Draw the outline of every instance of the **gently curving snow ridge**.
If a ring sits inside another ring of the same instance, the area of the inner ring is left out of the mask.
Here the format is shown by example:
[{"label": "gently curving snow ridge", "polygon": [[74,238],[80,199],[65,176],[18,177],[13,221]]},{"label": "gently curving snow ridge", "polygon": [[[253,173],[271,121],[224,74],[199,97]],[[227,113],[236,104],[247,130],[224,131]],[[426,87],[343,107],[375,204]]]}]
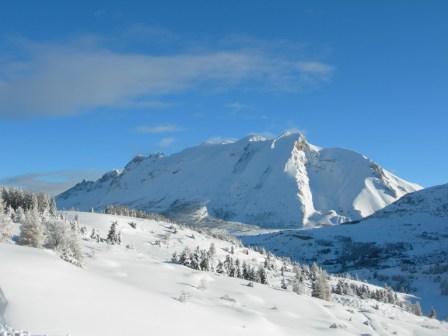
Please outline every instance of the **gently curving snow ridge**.
[{"label": "gently curving snow ridge", "polygon": [[57,197],[58,207],[86,210],[93,208],[100,209],[111,204],[120,204],[145,210],[169,213],[175,208],[177,215],[182,208],[205,207],[208,214],[220,219],[242,222],[272,228],[288,228],[334,224],[365,217],[393,202],[409,192],[421,189],[418,185],[402,180],[359,153],[339,148],[320,148],[309,143],[302,134],[288,132],[274,139],[257,136],[249,136],[233,143],[202,145],[186,149],[179,153],[167,156],[161,154],[134,157],[122,171],[109,172],[95,182],[82,182]]}]

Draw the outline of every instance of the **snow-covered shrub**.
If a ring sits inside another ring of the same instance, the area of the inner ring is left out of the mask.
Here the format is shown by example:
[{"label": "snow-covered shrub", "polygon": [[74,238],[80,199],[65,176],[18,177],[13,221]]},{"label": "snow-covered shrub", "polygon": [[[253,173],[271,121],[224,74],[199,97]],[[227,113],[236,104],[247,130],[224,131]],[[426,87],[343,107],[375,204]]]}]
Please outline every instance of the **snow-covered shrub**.
[{"label": "snow-covered shrub", "polygon": [[64,220],[58,219],[51,219],[45,222],[46,228],[46,238],[45,247],[52,249],[60,253],[61,258],[76,265],[81,265],[82,259],[82,253],[79,230],[78,231],[77,226]]}]

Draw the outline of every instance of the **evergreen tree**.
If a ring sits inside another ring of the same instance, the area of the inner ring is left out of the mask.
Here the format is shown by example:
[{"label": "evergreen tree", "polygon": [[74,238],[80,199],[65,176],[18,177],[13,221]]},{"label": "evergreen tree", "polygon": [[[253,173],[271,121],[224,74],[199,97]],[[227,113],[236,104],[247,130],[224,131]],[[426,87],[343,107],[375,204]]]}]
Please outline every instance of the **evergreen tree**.
[{"label": "evergreen tree", "polygon": [[191,268],[196,270],[200,270],[201,258],[199,246],[197,246],[193,253],[192,253],[190,266]]},{"label": "evergreen tree", "polygon": [[266,284],[268,283],[267,278],[267,274],[265,269],[262,265],[260,266],[259,267],[257,273],[257,282],[261,283],[262,284]]},{"label": "evergreen tree", "polygon": [[329,301],[331,298],[331,290],[327,277],[327,273],[323,270],[322,270],[316,274],[316,279],[313,281],[312,286],[312,296],[315,297],[325,300]]},{"label": "evergreen tree", "polygon": [[216,272],[220,274],[225,273],[224,264],[220,261],[219,261],[217,266],[216,268]]},{"label": "evergreen tree", "polygon": [[121,244],[121,235],[119,231],[118,230],[118,225],[117,221],[113,221],[111,225],[107,236],[107,242],[112,245],[118,244],[117,245]]},{"label": "evergreen tree", "polygon": [[235,277],[240,278],[242,278],[242,274],[240,264],[241,264],[239,259],[237,258],[235,261]]},{"label": "evergreen tree", "polygon": [[281,281],[281,287],[282,289],[287,290],[287,286],[284,276]]},{"label": "evergreen tree", "polygon": [[191,252],[189,248],[187,246],[182,252],[179,257],[179,263],[185,266],[190,267],[191,263]]},{"label": "evergreen tree", "polygon": [[[19,206],[16,210],[13,215],[13,221],[16,223],[23,223],[25,219],[25,213],[22,207]],[[10,212],[12,212],[14,211],[11,207],[10,210],[11,208]]]},{"label": "evergreen tree", "polygon": [[19,243],[22,245],[32,246],[33,247],[40,248],[43,246],[45,237],[44,236],[44,230],[41,219],[38,213],[38,208],[32,208],[25,213],[25,220],[22,224],[20,228],[20,232]]},{"label": "evergreen tree", "polygon": [[4,204],[2,199],[0,196],[0,242],[6,241],[12,234],[12,221],[10,215],[7,213],[5,213],[6,209],[4,208]]},{"label": "evergreen tree", "polygon": [[210,255],[209,251],[203,250],[201,250],[200,253],[200,269],[203,271],[209,271],[212,269]]},{"label": "evergreen tree", "polygon": [[216,248],[214,243],[212,242],[209,247],[208,252],[209,255],[212,260],[216,255]]},{"label": "evergreen tree", "polygon": [[305,294],[305,287],[304,283],[300,281],[300,279],[295,278],[293,282],[293,286],[292,289],[294,293],[301,295],[301,294]]}]

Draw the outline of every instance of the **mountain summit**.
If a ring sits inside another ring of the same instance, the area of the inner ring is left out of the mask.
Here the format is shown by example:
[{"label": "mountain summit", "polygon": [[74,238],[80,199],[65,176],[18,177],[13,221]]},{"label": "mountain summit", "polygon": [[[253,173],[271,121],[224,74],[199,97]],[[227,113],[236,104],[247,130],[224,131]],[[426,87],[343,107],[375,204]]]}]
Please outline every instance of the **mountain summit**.
[{"label": "mountain summit", "polygon": [[123,170],[115,170],[107,173],[95,182],[83,181],[57,197],[58,206],[66,209],[73,208],[84,210],[92,208],[100,209],[112,204],[119,204],[150,211],[165,212],[194,207],[203,216],[210,215],[220,219],[244,222],[270,228],[288,228],[340,223],[365,217],[395,201],[407,193],[421,189],[418,185],[406,181],[396,176],[361,154],[349,150],[337,148],[321,148],[310,144],[301,133],[286,133],[276,138],[270,139],[258,136],[249,136],[233,143],[203,144],[169,156],[154,154],[147,156],[137,156],[128,163]]}]

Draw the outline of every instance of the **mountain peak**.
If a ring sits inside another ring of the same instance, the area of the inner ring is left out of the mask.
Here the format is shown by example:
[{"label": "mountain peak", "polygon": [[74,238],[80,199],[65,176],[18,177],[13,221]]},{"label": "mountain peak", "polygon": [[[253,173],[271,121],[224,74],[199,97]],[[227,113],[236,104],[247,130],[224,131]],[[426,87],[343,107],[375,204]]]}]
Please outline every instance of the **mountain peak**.
[{"label": "mountain peak", "polygon": [[93,207],[101,209],[111,204],[121,204],[141,209],[168,213],[173,209],[206,207],[207,213],[220,219],[238,221],[268,227],[299,227],[305,225],[336,224],[365,217],[393,202],[405,194],[420,189],[415,185],[403,180],[379,166],[372,170],[372,162],[360,154],[348,150],[333,148],[321,148],[310,144],[302,132],[288,131],[274,139],[256,135],[251,135],[233,143],[198,146],[164,157],[160,155],[135,157],[126,165],[125,172],[117,171],[108,173],[97,181],[70,189],[57,198],[60,207],[69,208],[89,209]]}]

